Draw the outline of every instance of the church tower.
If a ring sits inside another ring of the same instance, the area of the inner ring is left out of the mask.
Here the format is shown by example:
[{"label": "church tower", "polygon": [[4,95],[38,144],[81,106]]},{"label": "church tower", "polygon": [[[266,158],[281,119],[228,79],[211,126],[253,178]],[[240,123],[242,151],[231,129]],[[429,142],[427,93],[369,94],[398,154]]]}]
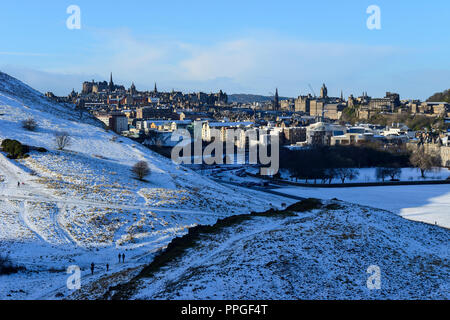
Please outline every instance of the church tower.
[{"label": "church tower", "polygon": [[328,92],[327,88],[325,84],[323,84],[323,85],[320,92],[320,98],[327,98],[328,96]]},{"label": "church tower", "polygon": [[131,95],[135,95],[137,92],[134,82],[133,82],[129,90],[129,91]]}]

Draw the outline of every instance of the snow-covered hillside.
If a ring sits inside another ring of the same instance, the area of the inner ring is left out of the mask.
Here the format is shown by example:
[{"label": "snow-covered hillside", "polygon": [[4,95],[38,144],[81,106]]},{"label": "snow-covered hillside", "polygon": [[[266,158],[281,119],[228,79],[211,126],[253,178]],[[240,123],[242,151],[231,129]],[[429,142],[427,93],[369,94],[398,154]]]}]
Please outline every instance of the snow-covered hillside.
[{"label": "snow-covered hillside", "polygon": [[[450,254],[449,250],[450,232],[445,229],[421,223],[408,221],[387,211],[331,200],[320,209],[288,215],[256,216],[248,220],[219,229],[214,233],[200,234],[201,241],[197,242],[182,255],[160,267],[156,272],[139,276],[128,288],[126,284],[112,291],[117,298],[126,291],[126,298],[137,299],[220,299],[231,300],[289,299],[450,299]],[[366,285],[373,274],[370,266],[380,269],[380,288],[374,288]]]},{"label": "snow-covered hillside", "polygon": [[[4,104],[15,106],[21,105],[21,110],[25,112],[25,115],[33,116],[36,113],[43,112],[57,116],[55,117],[71,120],[77,120],[82,118],[83,122],[99,126],[102,126],[101,122],[97,120],[93,117],[86,113],[80,114],[79,110],[76,109],[74,105],[68,104],[57,104],[46,98],[44,95],[18,80],[0,71],[0,101]],[[0,115],[4,112],[0,111]]]},{"label": "snow-covered hillside", "polygon": [[[220,217],[257,210],[261,211],[288,201],[282,198],[272,197],[268,200],[266,195],[255,191],[220,185],[187,169],[175,165],[169,160],[130,140],[105,131],[90,115],[81,116],[73,107],[55,104],[43,95],[4,73],[0,73],[0,139],[15,139],[26,145],[46,148],[48,152],[40,153],[32,150],[28,159],[18,161],[7,159],[4,153],[0,153],[0,251],[10,256],[12,261],[25,267],[28,271],[13,275],[0,277],[0,298],[53,298],[70,294],[65,286],[67,277],[64,270],[70,265],[79,265],[83,270],[83,276],[93,261],[103,273],[106,263],[110,264],[112,273],[139,266],[150,260],[153,253],[162,248],[174,237],[185,233],[188,228],[197,224],[212,224]],[[135,163],[142,160],[148,162],[152,172],[145,183],[133,179],[130,170]],[[71,135],[71,144],[63,151],[56,151],[54,134],[63,130]],[[23,129],[21,122],[30,117],[37,121],[38,129],[34,132]],[[127,264],[118,264],[116,260],[119,252],[127,252]],[[84,277],[85,283],[95,281],[97,275]]]}]

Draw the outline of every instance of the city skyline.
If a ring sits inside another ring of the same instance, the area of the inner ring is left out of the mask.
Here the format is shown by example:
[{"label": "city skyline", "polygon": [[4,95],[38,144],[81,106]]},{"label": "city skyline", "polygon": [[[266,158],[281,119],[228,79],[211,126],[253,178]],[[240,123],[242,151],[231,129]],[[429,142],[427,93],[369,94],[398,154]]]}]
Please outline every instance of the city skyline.
[{"label": "city skyline", "polygon": [[[250,1],[238,6],[237,2],[213,3],[198,1],[189,5],[178,1],[169,4],[132,1],[126,4],[115,4],[113,9],[106,1],[91,3],[79,0],[76,4],[81,8],[81,30],[66,29],[67,8],[71,3],[63,1],[57,4],[24,2],[24,7],[6,3],[0,15],[2,43],[0,50],[0,69],[20,79],[43,92],[51,91],[59,95],[66,95],[73,89],[80,91],[82,82],[90,80],[107,80],[112,70],[116,81],[128,87],[133,81],[139,90],[151,90],[156,81],[161,91],[179,90],[185,92],[216,92],[221,89],[230,94],[241,93],[271,95],[277,87],[281,96],[293,97],[310,93],[309,83],[317,90],[325,82],[329,88],[331,96],[339,96],[342,89],[346,98],[351,94],[358,95],[365,91],[372,96],[384,96],[386,91],[398,92],[402,98],[425,99],[437,92],[447,89],[450,83],[450,66],[445,54],[450,48],[445,38],[446,18],[450,5],[444,1],[435,1],[430,5],[401,1],[394,3],[387,2],[349,1],[344,4],[326,3],[315,4],[303,2],[284,1],[276,4]],[[370,30],[365,26],[369,15],[365,10],[373,3],[381,8],[381,30]],[[433,19],[422,20],[432,14]]]}]

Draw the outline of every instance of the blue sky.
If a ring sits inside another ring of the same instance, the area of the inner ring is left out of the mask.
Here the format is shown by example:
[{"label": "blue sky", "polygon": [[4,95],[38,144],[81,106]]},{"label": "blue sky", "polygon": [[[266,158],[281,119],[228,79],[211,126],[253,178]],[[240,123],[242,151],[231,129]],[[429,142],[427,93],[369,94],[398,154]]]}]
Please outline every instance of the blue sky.
[{"label": "blue sky", "polygon": [[[195,1],[106,1],[62,0],[46,1],[17,0],[2,3],[0,13],[0,70],[11,74],[42,91],[51,91],[64,96],[73,88],[80,90],[82,80],[106,80],[112,70],[116,82],[129,86],[133,80],[139,89],[151,89],[156,80],[160,89],[191,91],[203,90],[207,92],[222,89],[229,93],[247,93],[270,94],[278,87],[282,96],[293,96],[309,93],[308,83],[318,91],[324,81],[331,95],[339,95],[342,89],[347,97],[351,93],[358,95],[365,91],[374,96],[383,96],[386,90],[399,92],[402,98],[426,98],[435,92],[450,88],[450,2],[446,0],[414,1],[347,0],[337,1],[303,1],[299,0],[257,1]],[[66,29],[67,7],[74,4],[81,8],[81,30]],[[365,11],[370,4],[381,8],[381,30],[370,30],[365,26],[369,15]]]}]

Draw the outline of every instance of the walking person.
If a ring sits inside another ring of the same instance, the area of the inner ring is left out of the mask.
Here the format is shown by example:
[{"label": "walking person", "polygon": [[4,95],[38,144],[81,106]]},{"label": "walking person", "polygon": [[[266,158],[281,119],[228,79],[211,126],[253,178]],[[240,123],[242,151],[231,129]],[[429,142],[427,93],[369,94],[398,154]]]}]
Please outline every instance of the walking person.
[{"label": "walking person", "polygon": [[122,257],[122,261],[124,264],[125,260],[125,255],[123,252]]},{"label": "walking person", "polygon": [[94,274],[94,270],[95,266],[94,263],[91,263],[91,274],[93,275]]},{"label": "walking person", "polygon": [[17,183],[18,188],[20,188],[20,182]]},{"label": "walking person", "polygon": [[121,261],[121,254],[120,253],[118,254],[119,264]]},{"label": "walking person", "polygon": [[106,264],[106,270],[108,273],[109,269],[109,264]]}]

